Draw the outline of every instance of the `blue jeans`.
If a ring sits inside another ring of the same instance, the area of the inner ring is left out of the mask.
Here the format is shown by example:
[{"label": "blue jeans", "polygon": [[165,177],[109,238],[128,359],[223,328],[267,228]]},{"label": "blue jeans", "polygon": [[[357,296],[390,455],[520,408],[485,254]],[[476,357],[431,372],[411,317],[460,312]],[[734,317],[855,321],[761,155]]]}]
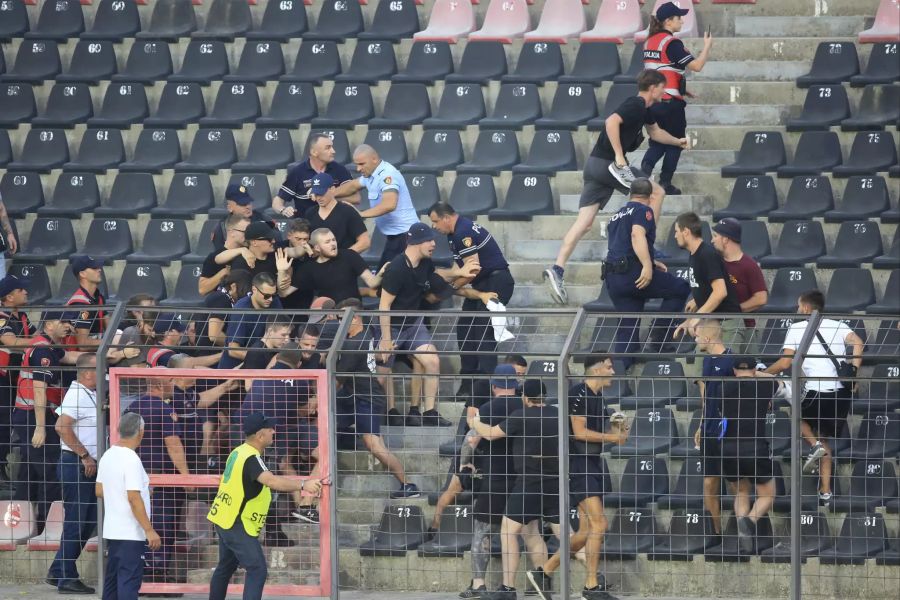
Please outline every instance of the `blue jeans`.
[{"label": "blue jeans", "polygon": [[142,583],[146,546],[146,541],[106,539],[108,555],[104,580],[102,600],[137,600]]},{"label": "blue jeans", "polygon": [[217,525],[215,527],[219,542],[219,560],[210,582],[209,600],[224,600],[230,579],[238,566],[245,568],[246,574],[243,592],[243,600],[260,600],[263,594],[263,590],[267,577],[267,562],[258,538],[248,535],[239,519],[230,529],[224,529]]},{"label": "blue jeans", "polygon": [[83,466],[78,456],[71,452],[62,451],[58,465],[58,475],[61,483],[65,514],[62,535],[59,549],[48,571],[48,577],[57,579],[60,586],[67,582],[79,579],[76,562],[87,542],[96,528],[97,514],[97,499],[95,493],[95,478],[85,477]]},{"label": "blue jeans", "polygon": [[[661,185],[671,184],[672,178],[677,168],[682,150],[679,146],[663,144],[650,140],[641,164],[641,170],[649,176],[661,157],[663,161],[659,181]],[[655,119],[658,126],[676,138],[684,138],[686,130],[685,101],[674,99],[666,102],[654,104],[649,110]]]}]

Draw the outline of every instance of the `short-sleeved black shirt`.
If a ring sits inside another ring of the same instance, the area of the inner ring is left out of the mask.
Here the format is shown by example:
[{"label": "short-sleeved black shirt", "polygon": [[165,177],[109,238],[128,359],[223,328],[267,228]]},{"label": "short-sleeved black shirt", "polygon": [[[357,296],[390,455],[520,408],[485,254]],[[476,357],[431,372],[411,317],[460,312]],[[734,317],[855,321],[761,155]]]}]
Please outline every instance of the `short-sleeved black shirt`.
[{"label": "short-sleeved black shirt", "polygon": [[279,350],[267,348],[261,340],[257,340],[248,347],[241,369],[266,369],[272,359]]},{"label": "short-sleeved black shirt", "polygon": [[722,385],[722,414],[725,421],[725,438],[738,441],[753,441],[757,439],[766,439],[766,416],[769,411],[772,400],[777,390],[777,383],[773,378],[737,377],[726,381]]},{"label": "short-sleeved black shirt", "polygon": [[292,285],[302,291],[314,291],[315,295],[328,297],[338,303],[348,298],[360,298],[358,284],[358,278],[368,267],[360,255],[350,249],[343,249],[338,251],[337,255],[328,261],[321,263],[314,259],[307,261],[293,273]]},{"label": "short-sleeved black shirt", "polygon": [[[609,412],[601,393],[594,393],[584,382],[570,388],[568,397],[570,416],[585,417],[587,430],[603,433],[608,429]],[[598,472],[600,467],[596,467],[597,457],[592,455],[585,455],[583,450],[576,445],[570,420],[570,473],[585,473]]]},{"label": "short-sleeved black shirt", "polygon": [[[414,311],[419,310],[426,295],[431,293],[443,298],[452,293],[452,287],[436,274],[433,262],[429,259],[422,259],[416,267],[412,267],[405,253],[401,253],[393,259],[385,271],[382,281],[382,290],[386,291],[395,296],[391,309],[397,311]],[[392,318],[392,323],[399,327],[403,325],[405,319],[401,317]]]},{"label": "short-sleeved black shirt", "polygon": [[[280,188],[278,194],[288,206],[293,204],[298,214],[302,215],[310,208],[318,205],[309,197],[309,191],[313,180],[318,173],[311,165],[308,157],[289,171],[284,182]],[[346,167],[335,160],[326,165],[325,172],[333,177],[335,187],[352,178]]]},{"label": "short-sleeved black shirt", "polygon": [[521,475],[552,476],[558,474],[558,445],[559,431],[558,412],[556,407],[544,405],[521,408],[512,412],[500,428],[512,441],[512,450],[516,472]]},{"label": "short-sleeved black shirt", "polygon": [[[481,439],[477,448],[479,454],[476,458],[475,464],[478,469],[492,476],[501,476],[512,475],[516,473],[512,447],[512,440],[509,436],[492,441]],[[500,396],[492,399],[479,407],[480,420],[486,425],[494,426],[505,422],[511,414],[523,408],[521,397],[517,396]]]},{"label": "short-sleeved black shirt", "polygon": [[359,236],[367,231],[364,221],[357,210],[346,203],[338,201],[328,216],[324,220],[319,214],[319,206],[315,205],[307,210],[304,216],[310,223],[311,231],[321,228],[327,228],[334,234],[337,242],[338,248],[342,249],[349,248],[354,244]]},{"label": "short-sleeved black shirt", "polygon": [[209,278],[213,277],[223,269],[227,265],[221,265],[215,262],[215,258],[221,251],[214,250],[203,261],[201,268],[200,277]]},{"label": "short-sleeved black shirt", "polygon": [[242,483],[245,500],[250,500],[258,496],[263,490],[263,484],[258,481],[260,475],[269,470],[263,461],[262,456],[253,456],[244,461],[242,472]]},{"label": "short-sleeved black shirt", "polygon": [[723,279],[726,285],[727,295],[714,312],[721,313],[740,313],[741,309],[736,293],[725,268],[724,261],[715,249],[708,243],[704,241],[690,257],[689,281],[692,289],[693,298],[699,309],[707,302],[712,291],[712,282],[717,279]]},{"label": "short-sleeved black shirt", "polygon": [[274,251],[266,256],[265,260],[256,260],[254,267],[249,266],[243,256],[239,256],[232,260],[229,264],[232,270],[242,269],[251,272],[251,278],[261,273],[269,273],[274,276],[277,276],[276,258]]},{"label": "short-sleeved black shirt", "polygon": [[[638,96],[632,96],[625,100],[613,113],[620,115],[623,121],[620,126],[620,140],[623,152],[630,152],[636,150],[643,140],[642,128],[646,125],[655,123],[655,119],[650,112],[644,100]],[[615,155],[604,127],[592,151],[591,156],[611,161],[615,159]]]}]

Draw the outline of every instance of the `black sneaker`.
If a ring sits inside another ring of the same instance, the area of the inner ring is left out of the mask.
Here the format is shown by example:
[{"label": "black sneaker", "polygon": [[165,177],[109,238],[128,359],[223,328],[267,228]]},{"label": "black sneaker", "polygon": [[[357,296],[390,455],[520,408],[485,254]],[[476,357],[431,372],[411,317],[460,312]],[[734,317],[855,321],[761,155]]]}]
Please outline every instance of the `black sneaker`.
[{"label": "black sneaker", "polygon": [[392,499],[418,498],[421,494],[419,488],[415,484],[407,483],[402,485],[401,489],[390,493],[390,498]]},{"label": "black sneaker", "polygon": [[422,425],[432,427],[447,427],[453,424],[450,421],[442,417],[436,409],[426,410],[422,415]]},{"label": "black sneaker", "polygon": [[517,600],[516,589],[506,586],[501,586],[498,590],[490,593],[482,597],[492,600]]},{"label": "black sneaker", "polygon": [[389,426],[398,427],[405,425],[405,420],[402,414],[395,408],[391,408],[388,412],[387,418]]},{"label": "black sneaker", "polygon": [[418,408],[416,407],[411,407],[405,419],[406,426],[410,426],[415,427],[423,425],[423,418]]},{"label": "black sneaker", "polygon": [[682,190],[675,186],[670,183],[667,183],[662,186],[667,196],[676,195],[682,195]]},{"label": "black sneaker", "polygon": [[88,586],[78,579],[74,579],[61,584],[58,587],[58,593],[64,595],[91,595],[96,593],[95,588]]},{"label": "black sneaker", "polygon": [[596,587],[590,589],[584,588],[581,593],[581,600],[617,600],[619,599],[608,592],[604,590],[599,586]]},{"label": "black sneaker", "polygon": [[526,577],[530,588],[543,600],[552,600],[552,577],[546,574],[540,566],[536,569],[530,570],[526,572]]},{"label": "black sneaker", "polygon": [[311,524],[319,524],[319,511],[315,508],[310,507],[308,508],[298,508],[290,514],[299,521]]},{"label": "black sneaker", "polygon": [[459,598],[466,600],[487,598],[488,594],[486,586],[482,585],[477,588],[473,588],[470,582],[470,586],[465,590],[459,594]]},{"label": "black sneaker", "polygon": [[742,554],[754,554],[754,544],[756,532],[756,527],[752,520],[748,517],[740,517],[737,519],[738,539],[738,545]]}]

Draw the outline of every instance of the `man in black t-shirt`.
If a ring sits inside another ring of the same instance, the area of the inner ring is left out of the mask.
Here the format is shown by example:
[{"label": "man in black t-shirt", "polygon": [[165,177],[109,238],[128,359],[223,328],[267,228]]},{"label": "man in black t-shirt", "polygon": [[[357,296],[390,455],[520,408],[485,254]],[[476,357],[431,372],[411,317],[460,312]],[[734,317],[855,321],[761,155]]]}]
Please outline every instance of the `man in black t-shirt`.
[{"label": "man in black t-shirt", "polygon": [[[772,406],[772,401],[781,384],[770,375],[756,370],[756,360],[743,355],[734,359],[734,379],[724,381],[722,385],[722,410],[724,434],[722,440],[722,470],[726,481],[735,485],[734,513],[737,520],[740,550],[745,553],[753,553],[755,549],[756,524],[758,520],[766,516],[773,505],[776,489],[766,427],[766,418]],[[755,501],[750,505],[751,483],[755,485]]]},{"label": "man in black t-shirt", "polygon": [[493,426],[482,423],[478,412],[469,419],[470,426],[485,440],[491,441],[509,438],[516,478],[507,500],[501,525],[501,542],[503,557],[503,585],[490,597],[499,600],[516,600],[515,580],[520,554],[518,535],[522,535],[534,555],[534,546],[543,544],[539,523],[542,518],[549,523],[555,535],[559,535],[559,519],[558,450],[559,427],[557,407],[545,405],[544,398],[546,391],[542,381],[528,378],[523,385],[523,408],[513,411],[504,422]]},{"label": "man in black t-shirt", "polygon": [[[702,239],[702,224],[698,216],[692,212],[679,214],[674,225],[674,235],[679,247],[690,251],[689,268],[689,282],[692,289],[692,299],[687,302],[686,311],[699,314],[730,313],[741,313],[741,308],[736,293],[721,256],[712,245]],[[696,328],[701,318],[693,318],[685,321],[675,329],[674,337],[678,338],[684,332],[696,338]],[[724,330],[730,325],[743,325],[742,319],[727,319],[721,324]],[[729,320],[736,323],[729,324]]]},{"label": "man in black t-shirt", "polygon": [[232,308],[237,300],[247,295],[251,286],[251,277],[249,272],[245,270],[233,270],[223,279],[219,288],[206,295],[203,300],[205,318],[202,322],[197,318],[197,348],[205,349],[200,352],[218,351],[225,346],[226,337],[225,326],[227,314],[218,311]]},{"label": "man in black t-shirt", "polygon": [[334,233],[339,249],[349,249],[360,254],[368,250],[371,244],[370,237],[363,219],[355,208],[347,203],[338,201],[335,196],[334,181],[330,174],[324,173],[313,178],[309,196],[318,204],[306,210],[304,217],[309,221],[312,230],[323,228],[330,229]]},{"label": "man in black t-shirt", "polygon": [[245,232],[251,221],[242,215],[232,214],[224,219],[225,236],[223,249],[213,249],[207,256],[202,264],[198,284],[199,293],[204,296],[218,288],[231,269],[230,263],[235,259],[241,256],[250,261],[254,260],[246,245]]},{"label": "man in black t-shirt", "polygon": [[254,276],[265,273],[275,276],[277,272],[276,259],[277,240],[273,229],[263,222],[256,221],[248,224],[244,231],[246,246],[250,256],[245,256],[246,252],[241,252],[229,262],[230,268],[247,270]]},{"label": "man in black t-shirt", "polygon": [[290,342],[292,323],[287,317],[279,316],[268,323],[263,337],[254,341],[249,345],[241,367],[243,369],[268,369],[278,351]]},{"label": "man in black t-shirt", "polygon": [[[551,295],[559,304],[567,304],[567,296],[564,283],[564,268],[569,258],[580,240],[591,228],[598,211],[606,206],[615,190],[627,195],[635,178],[648,176],[627,164],[626,153],[636,151],[643,141],[642,129],[646,129],[650,138],[660,143],[687,148],[687,139],[676,138],[659,127],[648,109],[665,95],[665,78],[661,73],[646,69],[637,76],[638,94],[625,100],[605,121],[605,126],[584,166],[584,184],[579,203],[579,212],[575,222],[565,234],[555,264],[544,271],[544,278],[551,284]],[[654,201],[661,203],[664,192],[660,186],[653,184]]]}]

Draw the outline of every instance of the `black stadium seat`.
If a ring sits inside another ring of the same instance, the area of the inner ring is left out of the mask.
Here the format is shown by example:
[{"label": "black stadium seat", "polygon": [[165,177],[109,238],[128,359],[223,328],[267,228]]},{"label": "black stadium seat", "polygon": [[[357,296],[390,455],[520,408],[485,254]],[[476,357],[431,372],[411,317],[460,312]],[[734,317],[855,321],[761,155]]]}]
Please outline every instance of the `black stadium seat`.
[{"label": "black stadium seat", "polygon": [[[669,449],[669,456],[673,458],[686,458],[701,457],[700,449],[694,446],[694,435],[701,424],[702,412],[701,408],[691,409],[691,417],[688,427],[686,436],[679,439],[680,440]],[[684,410],[686,402],[676,402],[676,410]],[[698,472],[702,475],[702,467]],[[684,465],[681,472],[684,473]]]},{"label": "black stadium seat", "polygon": [[646,508],[638,510],[623,508],[617,512],[604,536],[603,552],[606,559],[619,560],[633,560],[640,554],[649,552],[653,549],[657,533],[663,530],[658,525],[652,509]]},{"label": "black stadium seat", "polygon": [[564,69],[561,48],[559,44],[554,42],[534,41],[528,41],[523,44],[518,57],[515,70],[511,73],[503,76],[500,80],[505,83],[532,83],[541,86],[548,81],[555,81],[562,74]]},{"label": "black stadium seat", "polygon": [[0,41],[5,42],[21,36],[30,29],[27,10],[23,0],[11,0],[8,2],[0,3]]},{"label": "black stadium seat", "polygon": [[735,180],[727,208],[713,212],[713,220],[720,220],[724,218],[751,219],[766,215],[771,211],[778,208],[778,197],[773,178],[766,175],[753,175],[749,176],[739,176]]},{"label": "black stadium seat", "polygon": [[490,175],[459,173],[455,180],[449,196],[449,203],[461,214],[472,216],[476,215],[485,214],[496,207],[497,199],[493,179]]},{"label": "black stadium seat", "polygon": [[761,174],[773,171],[786,163],[786,154],[781,133],[776,131],[753,131],[746,133],[740,150],[734,163],[722,168],[721,172],[723,177],[730,177],[742,175]]},{"label": "black stadium seat", "polygon": [[430,85],[437,81],[444,80],[446,76],[454,71],[454,65],[449,43],[445,41],[417,41],[412,44],[407,60],[405,69],[392,77],[394,82],[407,82],[422,83]]},{"label": "black stadium seat", "polygon": [[196,19],[191,0],[157,0],[154,4],[148,28],[136,34],[137,38],[160,40],[176,40],[190,35],[197,27]]},{"label": "black stadium seat", "polygon": [[74,38],[84,31],[84,18],[80,2],[76,0],[57,0],[50,2],[43,2],[36,26],[30,31],[25,33],[25,39],[55,40],[64,41],[69,38]]},{"label": "black stadium seat", "polygon": [[93,211],[97,218],[108,217],[120,217],[134,219],[139,215],[148,213],[157,205],[157,193],[152,174],[144,172],[132,173],[119,171],[112,185],[106,203]]},{"label": "black stadium seat", "polygon": [[370,27],[357,35],[360,40],[376,39],[399,41],[404,38],[410,38],[420,30],[417,3],[412,0],[379,0]]},{"label": "black stadium seat", "polygon": [[237,152],[234,137],[232,131],[228,129],[198,129],[195,135],[188,160],[175,164],[175,171],[190,171],[213,172],[224,168],[228,168],[237,161]]},{"label": "black stadium seat", "polygon": [[140,41],[136,40],[129,52],[124,69],[111,77],[113,81],[143,83],[148,85],[167,79],[173,70],[173,66],[171,54],[168,44],[162,41]]},{"label": "black stadium seat", "polygon": [[767,216],[770,222],[783,222],[791,220],[817,217],[834,208],[833,192],[830,179],[826,176],[795,176],[792,181],[783,207],[769,212]]},{"label": "black stadium seat", "polygon": [[356,125],[366,122],[374,116],[374,106],[371,91],[368,85],[360,83],[335,83],[324,114],[312,120],[312,127],[334,127],[346,129],[351,129]]},{"label": "black stadium seat", "polygon": [[61,63],[57,42],[45,40],[34,40],[32,41],[23,41],[19,46],[14,65],[0,79],[2,81],[39,83],[45,80],[53,79],[61,72]]},{"label": "black stadium seat", "polygon": [[438,174],[446,170],[452,170],[465,160],[459,132],[453,129],[428,129],[423,132],[420,140],[415,159],[403,166],[404,172]]},{"label": "black stadium seat", "polygon": [[[862,405],[862,413],[867,420],[870,415],[887,415],[900,407],[900,374],[898,374],[896,366],[885,364],[878,364],[873,368],[868,388],[865,392],[858,393],[858,397],[854,399],[854,406]],[[875,381],[880,378],[888,381]],[[870,419],[866,426],[871,426]]]},{"label": "black stadium seat", "polygon": [[436,202],[442,201],[442,197],[440,189],[438,185],[436,176],[432,174],[421,173],[419,174],[414,174],[407,178],[407,183],[413,204],[418,214],[425,214],[428,209]]},{"label": "black stadium seat", "polygon": [[[624,444],[610,448],[610,456],[619,458],[630,457],[651,457],[656,454],[665,452],[678,441],[677,425],[671,410],[664,408],[654,408],[637,410],[631,423],[631,430],[628,438]],[[668,490],[663,490],[659,494],[665,494]]]},{"label": "black stadium seat", "polygon": [[361,556],[405,556],[407,551],[417,549],[425,540],[425,522],[421,507],[413,505],[386,505],[383,511],[380,524],[373,529],[371,539],[360,546],[359,551]]},{"label": "black stadium seat", "polygon": [[364,29],[364,22],[360,2],[327,2],[321,3],[316,22],[316,26],[308,31],[303,36],[304,40],[321,40],[342,41],[347,37],[353,38]]},{"label": "black stadium seat", "polygon": [[900,87],[893,85],[871,85],[864,89],[857,109],[852,116],[841,121],[841,129],[845,131],[876,130],[882,130],[886,126],[897,123],[900,118]]},{"label": "black stadium seat", "polygon": [[220,224],[218,220],[210,218],[204,221],[196,241],[193,245],[193,251],[181,257],[181,263],[201,264],[213,250],[213,246],[212,239],[214,231]]},{"label": "black stadium seat", "polygon": [[134,124],[142,122],[149,114],[148,102],[144,86],[135,83],[122,82],[118,83],[110,83],[106,90],[100,111],[87,121],[88,126],[92,127],[127,128]]},{"label": "black stadium seat", "polygon": [[549,175],[555,175],[557,171],[577,171],[577,163],[575,147],[571,132],[567,130],[541,130],[534,133],[528,156],[525,161],[513,167],[513,173],[535,173]]},{"label": "black stadium seat", "polygon": [[421,545],[417,551],[420,556],[427,557],[462,557],[464,553],[470,549],[472,541],[473,529],[473,514],[471,506],[450,505],[444,508],[440,518],[439,525],[434,537]]},{"label": "black stadium seat", "polygon": [[515,132],[481,128],[472,151],[470,160],[458,165],[456,169],[458,173],[485,173],[499,176],[500,171],[510,169],[520,161],[519,146]]},{"label": "black stadium seat", "polygon": [[193,38],[233,41],[235,37],[241,37],[252,27],[252,20],[249,3],[244,0],[212,0],[207,11],[203,29],[191,33]]},{"label": "black stadium seat", "polygon": [[844,313],[862,310],[875,303],[875,290],[871,270],[862,268],[837,268],[833,272],[826,295],[826,305],[831,312]]},{"label": "black stadium seat", "polygon": [[187,307],[195,307],[203,304],[203,297],[199,293],[198,285],[201,271],[201,266],[194,264],[183,264],[177,278],[173,294],[159,303],[163,306]]},{"label": "black stadium seat", "polygon": [[687,393],[686,382],[682,365],[674,360],[666,361],[648,361],[644,365],[633,396],[621,399],[620,410],[633,410],[659,408],[673,404],[679,399],[684,398]]},{"label": "black stadium seat", "polygon": [[470,41],[466,45],[457,70],[453,73],[447,75],[445,79],[448,83],[476,83],[480,85],[485,85],[492,80],[497,80],[507,73],[507,63],[504,45],[497,41]]},{"label": "black stadium seat", "polygon": [[12,147],[8,132],[5,130],[0,130],[0,166],[6,165],[13,160]]},{"label": "black stadium seat", "polygon": [[220,80],[229,73],[229,63],[226,48],[224,42],[217,40],[191,40],[186,48],[180,70],[169,77],[168,81],[180,83],[195,82],[205,86],[215,80]]},{"label": "black stadium seat", "polygon": [[432,117],[425,119],[422,124],[426,128],[450,128],[463,129],[468,125],[476,123],[485,116],[485,104],[481,86],[470,83],[448,83],[444,88],[436,111]]},{"label": "black stadium seat", "polygon": [[28,289],[29,295],[29,302],[33,305],[40,305],[45,304],[52,294],[51,286],[46,266],[41,264],[27,264],[20,262],[15,262],[8,267],[8,273],[14,275],[20,279],[27,279],[31,282]]},{"label": "black stadium seat", "polygon": [[865,311],[869,314],[874,314],[895,315],[900,314],[900,270],[895,268],[891,273],[885,286],[885,290],[879,302],[868,307]]},{"label": "black stadium seat", "polygon": [[148,223],[143,236],[140,250],[131,254],[126,257],[129,263],[147,263],[168,265],[171,261],[177,259],[181,256],[190,252],[190,244],[186,226],[184,220],[152,218]]},{"label": "black stadium seat", "polygon": [[19,160],[8,164],[6,169],[14,171],[30,171],[47,172],[52,169],[60,167],[69,160],[68,144],[65,131],[61,129],[45,129],[32,127],[27,133]]},{"label": "black stadium seat", "polygon": [[771,253],[771,243],[767,224],[763,221],[749,220],[741,221],[742,251],[757,260]]},{"label": "black stadium seat", "polygon": [[793,177],[799,175],[817,175],[826,171],[830,171],[836,166],[841,164],[843,159],[840,141],[836,132],[828,131],[804,131],[801,135],[796,148],[793,161],[776,169],[780,177]]},{"label": "black stadium seat", "polygon": [[50,91],[44,111],[32,120],[32,125],[36,127],[55,127],[72,128],[77,124],[86,122],[93,114],[93,105],[90,88],[86,83],[55,83]]},{"label": "black stadium seat", "polygon": [[38,217],[33,222],[28,240],[16,256],[16,260],[22,262],[34,262],[44,264],[54,264],[58,259],[67,257],[75,252],[76,246],[74,232],[71,221],[65,218],[47,217]]},{"label": "black stadium seat", "polygon": [[261,40],[283,42],[296,38],[300,38],[308,29],[308,17],[304,2],[268,2],[258,27],[250,29],[246,34],[247,40]]},{"label": "black stadium seat", "polygon": [[514,173],[506,192],[503,207],[491,210],[489,214],[489,220],[531,220],[533,216],[554,214],[554,198],[549,179],[546,175]]},{"label": "black stadium seat", "polygon": [[260,172],[273,173],[277,169],[282,169],[294,161],[293,142],[288,129],[263,128],[261,127],[254,130],[251,136],[246,156],[242,161],[236,162],[231,166],[232,170],[238,172]]},{"label": "black stadium seat", "polygon": [[805,75],[798,77],[796,82],[799,87],[804,88],[818,84],[838,84],[848,80],[859,73],[859,61],[855,44],[851,42],[821,42],[818,46],[809,72]]},{"label": "black stadium seat", "polygon": [[634,45],[628,68],[623,72],[614,76],[612,81],[615,83],[635,83],[638,74],[643,68],[643,43]]},{"label": "black stadium seat", "polygon": [[665,459],[648,456],[632,456],[626,463],[619,488],[619,491],[604,495],[604,505],[625,508],[638,508],[647,506],[661,496],[667,494],[669,490],[668,471]]},{"label": "black stadium seat", "polygon": [[[48,304],[53,305],[63,305],[67,303],[71,296],[73,290],[77,289],[78,283],[70,267],[71,263],[64,263],[62,270],[62,274],[58,281],[60,282],[56,287],[56,293],[48,300]],[[101,268],[101,281],[99,285],[99,289],[105,298],[109,298],[108,287],[105,270]]]},{"label": "black stadium seat", "polygon": [[27,83],[0,83],[0,128],[16,128],[21,122],[30,122],[37,112],[35,99],[32,85]]},{"label": "black stadium seat", "polygon": [[621,72],[618,50],[618,45],[611,42],[583,42],[579,46],[572,69],[567,73],[558,78],[559,84],[578,83],[587,84],[598,86],[604,81],[611,80]]},{"label": "black stadium seat", "polygon": [[308,82],[319,84],[324,80],[331,80],[342,71],[341,62],[336,42],[331,40],[324,40],[314,41],[304,39],[299,48],[295,58],[293,70],[281,77],[281,81],[300,82]]},{"label": "black stadium seat", "polygon": [[520,129],[527,125],[533,124],[536,119],[542,116],[540,95],[536,85],[527,83],[502,83],[491,116],[479,120],[479,128]]},{"label": "black stadium seat", "polygon": [[177,133],[174,129],[159,129],[144,127],[138,137],[132,160],[121,163],[119,167],[119,171],[130,171],[158,173],[167,168],[171,168],[182,159],[179,140]]},{"label": "black stadium seat", "polygon": [[818,558],[820,564],[827,565],[864,565],[867,558],[873,557],[885,550],[887,534],[885,528],[884,518],[883,514],[865,512],[861,511],[846,515],[834,546],[821,551]]},{"label": "black stadium seat", "polygon": [[761,259],[759,264],[764,268],[775,268],[789,266],[801,266],[806,263],[814,262],[818,257],[826,253],[824,235],[821,223],[809,220],[796,220],[786,222],[783,227],[774,253]]},{"label": "black stadium seat", "polygon": [[264,85],[267,81],[277,80],[285,71],[285,66],[283,52],[280,44],[270,41],[246,42],[241,53],[237,68],[229,75],[224,76],[223,80],[227,82],[253,83],[257,85]]},{"label": "black stadium seat", "polygon": [[853,175],[863,175],[886,171],[891,166],[897,163],[897,150],[895,140],[889,132],[858,132],[855,138],[849,155],[842,165],[834,168],[834,175],[838,177],[847,177]]},{"label": "black stadium seat", "polygon": [[826,129],[831,126],[839,124],[843,120],[850,116],[850,106],[846,91],[839,83],[832,85],[818,85],[812,86],[808,89],[801,113],[798,117],[788,119],[786,123],[786,131],[802,131],[822,129]]},{"label": "black stadium seat", "polygon": [[871,454],[855,463],[849,480],[849,484],[843,493],[835,495],[832,499],[830,509],[834,512],[862,512],[874,510],[875,507],[883,506],[885,500],[895,498],[898,494],[897,481],[893,462],[889,460],[883,460]]},{"label": "black stadium seat", "polygon": [[599,131],[605,127],[605,119],[613,112],[628,98],[637,94],[637,84],[629,82],[615,82],[609,89],[605,98],[601,112],[595,117],[591,119],[587,122],[587,129],[593,131]]},{"label": "black stadium seat", "polygon": [[379,128],[396,128],[409,129],[414,125],[420,124],[431,115],[431,105],[427,87],[425,83],[395,81],[389,88],[385,101],[381,117],[377,117],[369,120],[369,126]]},{"label": "black stadium seat", "polygon": [[166,194],[166,200],[164,204],[152,209],[151,214],[155,217],[193,218],[195,215],[206,214],[216,203],[209,175],[205,173],[184,172],[176,174],[172,179]]},{"label": "black stadium seat", "polygon": [[[660,497],[657,501],[657,505],[660,509],[671,510],[677,510],[698,509],[703,507],[703,481],[704,477],[703,460],[700,456],[699,451],[694,451],[693,434],[697,427],[695,427],[691,431],[689,427],[689,436],[685,447],[694,452],[690,453],[683,462],[674,487],[670,493]],[[699,425],[699,415],[695,423]]]},{"label": "black stadium seat", "polygon": [[100,204],[100,193],[95,175],[90,173],[64,172],[57,177],[51,201],[37,210],[38,215],[49,217],[64,217],[77,220],[83,213],[89,213]]},{"label": "black stadium seat", "polygon": [[278,83],[272,97],[271,104],[267,113],[256,120],[257,126],[268,127],[284,127],[295,128],[301,123],[309,122],[318,115],[318,105],[314,85],[310,82],[291,82],[283,81]]},{"label": "black stadium seat", "polygon": [[591,84],[573,83],[560,84],[557,87],[550,109],[545,115],[535,121],[535,128],[540,129],[564,129],[575,130],[597,115],[597,105],[594,93],[594,88]]},{"label": "black stadium seat", "polygon": [[[816,275],[814,270],[809,268],[783,267],[776,270],[770,290],[768,302],[761,310],[765,312],[780,313],[795,313],[797,309],[797,300],[802,293],[811,289],[819,289]],[[771,318],[766,327],[768,329],[775,324]],[[766,258],[762,258],[759,263],[764,263]],[[776,354],[781,355],[779,347]],[[783,341],[783,333],[781,338],[778,342]],[[766,331],[762,337],[766,338]]]},{"label": "black stadium seat", "polygon": [[381,40],[372,40],[370,41],[359,41],[354,50],[348,69],[335,77],[336,81],[368,83],[374,86],[379,81],[388,80],[398,71],[393,46],[389,41]]},{"label": "black stadium seat", "polygon": [[900,268],[900,228],[896,228],[890,247],[887,253],[874,259],[873,264],[874,268],[889,269],[893,269]]},{"label": "black stadium seat", "polygon": [[117,129],[109,129],[89,128],[84,131],[76,160],[64,164],[63,168],[68,171],[104,172],[109,169],[116,169],[120,163],[125,161],[125,150],[121,131]]},{"label": "black stadium seat", "polygon": [[94,219],[90,225],[83,245],[78,253],[72,257],[87,255],[99,260],[103,260],[107,264],[114,260],[120,259],[133,252],[133,244],[131,230],[127,219],[106,218],[108,219]]},{"label": "black stadium seat", "polygon": [[408,162],[408,154],[404,132],[398,129],[386,129],[376,128],[370,123],[363,143],[373,147],[377,152],[381,159],[393,165],[401,165]]},{"label": "black stadium seat", "polygon": [[841,224],[832,251],[817,260],[817,267],[822,268],[832,268],[856,266],[861,264],[870,262],[883,252],[881,234],[877,221],[846,221]]},{"label": "black stadium seat", "polygon": [[882,176],[853,176],[848,179],[842,195],[842,200],[838,208],[826,212],[824,216],[826,222],[837,222],[870,218],[876,218],[885,211],[890,209],[890,198],[886,183]]},{"label": "black stadium seat", "polygon": [[5,172],[0,179],[0,197],[10,217],[17,218],[25,217],[30,212],[34,212],[44,204],[44,193],[40,175],[36,173],[23,173]]},{"label": "black stadium seat", "polygon": [[228,185],[235,184],[243,185],[253,200],[252,204],[254,209],[261,211],[271,207],[272,196],[268,181],[267,175],[263,173],[235,173],[229,178]]},{"label": "black stadium seat", "polygon": [[190,123],[199,121],[206,113],[205,105],[201,88],[199,83],[181,83],[167,82],[163,88],[157,108],[153,115],[144,120],[144,126],[154,128],[174,128],[178,129],[185,128]]},{"label": "black stadium seat", "polygon": [[668,560],[685,561],[692,560],[694,555],[702,555],[707,548],[711,547],[715,538],[712,516],[707,512],[703,511],[702,506],[691,510],[677,509],[672,516],[668,534],[661,539],[657,535],[657,542],[653,548],[652,552],[648,552],[648,560]]},{"label": "black stadium seat", "polygon": [[872,45],[866,66],[863,72],[850,78],[851,87],[860,87],[872,84],[888,84],[900,81],[900,61],[898,61],[898,49],[896,43],[877,43]]},{"label": "black stadium seat", "polygon": [[[831,548],[834,544],[827,518],[818,511],[801,512],[800,527],[800,554],[803,561],[808,558],[819,556],[822,552]],[[762,563],[789,563],[791,559],[790,545],[785,541],[763,551],[760,558]]]},{"label": "black stadium seat", "polygon": [[115,47],[111,41],[97,41],[79,40],[75,46],[68,69],[55,79],[59,82],[83,82],[95,85],[101,81],[110,79],[117,70]]},{"label": "black stadium seat", "polygon": [[148,294],[158,302],[167,297],[167,292],[164,275],[161,266],[157,264],[146,264],[126,263],[115,294],[108,298],[112,302],[120,300],[124,301],[138,294]]},{"label": "black stadium seat", "polygon": [[100,0],[95,11],[91,29],[81,34],[80,40],[105,40],[119,43],[124,38],[132,37],[141,30],[141,24],[139,12],[135,0]]},{"label": "black stadium seat", "polygon": [[223,83],[218,90],[212,110],[207,115],[199,120],[199,126],[204,127],[219,127],[239,129],[246,123],[256,120],[261,114],[261,108],[256,86],[251,83]]}]

